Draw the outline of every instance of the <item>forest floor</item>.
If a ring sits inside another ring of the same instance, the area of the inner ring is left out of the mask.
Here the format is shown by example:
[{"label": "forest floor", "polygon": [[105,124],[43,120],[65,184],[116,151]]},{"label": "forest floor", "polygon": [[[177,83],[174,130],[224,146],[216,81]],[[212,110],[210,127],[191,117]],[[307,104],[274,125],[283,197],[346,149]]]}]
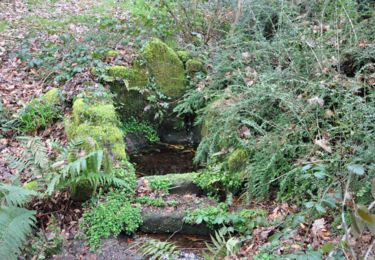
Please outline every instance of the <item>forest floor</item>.
[{"label": "forest floor", "polygon": [[[42,74],[20,58],[20,53],[26,55],[41,51],[43,41],[63,45],[60,36],[66,33],[72,34],[78,42],[96,26],[92,24],[102,19],[115,18],[124,21],[130,21],[129,13],[122,7],[117,5],[117,1],[101,0],[66,1],[62,0],[52,1],[16,1],[15,9],[9,2],[0,1],[0,97],[5,107],[12,112],[19,110],[32,99],[41,95],[58,84],[63,91],[64,95],[71,99],[86,87],[82,83],[88,81],[94,82],[89,68],[85,68],[61,85],[50,78],[56,71],[46,69]],[[50,204],[41,206],[40,202],[36,202],[36,207],[44,208],[43,211],[55,211],[59,212],[64,234],[68,239],[68,245],[61,255],[56,256],[55,259],[140,259],[128,250],[129,238],[109,239],[101,247],[103,255],[91,253],[88,247],[81,242],[71,239],[76,232],[78,220],[82,213],[82,206],[73,204],[61,193],[55,196]],[[332,219],[318,218],[310,225],[300,223],[296,229],[283,229],[282,232],[289,233],[288,239],[281,241],[280,254],[284,250],[291,252],[305,251],[308,247],[318,248],[331,243],[337,243],[342,237],[331,230],[342,229],[340,225],[332,226]],[[20,156],[22,149],[19,141],[13,137],[14,131],[10,130],[0,140],[0,181],[5,182],[17,172],[8,166],[7,156]],[[260,245],[271,244],[268,238],[282,231],[280,226],[268,226],[254,229],[252,238],[233,259],[257,251]],[[258,207],[266,209],[268,213],[267,220],[271,222],[277,219],[284,219],[298,211],[297,207],[286,203],[275,203],[271,201],[264,204],[253,204],[251,208]],[[63,120],[59,120],[47,128],[30,134],[41,137],[52,154],[51,140],[66,143]],[[130,64],[134,56],[134,51],[132,47],[136,39],[130,37],[127,45],[119,44],[114,46],[121,54],[120,64]],[[27,172],[21,177],[22,183],[31,180]],[[365,235],[363,241],[369,243],[372,238],[369,234],[367,241]],[[66,106],[65,113],[69,114],[72,110]],[[108,64],[112,64],[113,60],[107,60]]]}]

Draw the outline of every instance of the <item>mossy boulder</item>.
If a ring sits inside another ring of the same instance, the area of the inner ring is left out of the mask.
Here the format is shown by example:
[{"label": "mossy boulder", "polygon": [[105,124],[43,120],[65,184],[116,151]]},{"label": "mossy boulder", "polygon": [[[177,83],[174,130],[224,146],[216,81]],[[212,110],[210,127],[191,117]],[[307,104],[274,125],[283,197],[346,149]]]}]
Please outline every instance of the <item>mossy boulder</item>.
[{"label": "mossy boulder", "polygon": [[98,149],[108,149],[115,159],[121,160],[126,159],[125,148],[122,131],[117,127],[118,121],[114,106],[110,103],[87,104],[82,98],[78,98],[73,105],[73,109],[72,118],[65,121],[65,128],[69,139],[80,138],[84,140],[83,148],[89,152]]},{"label": "mossy boulder", "polygon": [[131,117],[141,117],[147,104],[146,95],[146,89],[148,82],[148,73],[147,69],[138,62],[135,62],[131,68],[122,66],[115,66],[108,68],[107,72],[110,77],[114,77],[115,81],[111,85],[111,91],[116,95],[115,100],[116,107],[122,120],[125,120]]},{"label": "mossy boulder", "polygon": [[188,74],[193,74],[197,72],[204,72],[205,70],[205,68],[203,62],[198,59],[189,59],[186,63],[186,70]]},{"label": "mossy boulder", "polygon": [[156,84],[159,91],[165,95],[173,99],[177,99],[183,95],[186,89],[186,80],[183,62],[179,58],[175,51],[169,47],[159,39],[153,39],[144,46],[143,51],[143,56],[146,61],[149,71],[154,78]]}]

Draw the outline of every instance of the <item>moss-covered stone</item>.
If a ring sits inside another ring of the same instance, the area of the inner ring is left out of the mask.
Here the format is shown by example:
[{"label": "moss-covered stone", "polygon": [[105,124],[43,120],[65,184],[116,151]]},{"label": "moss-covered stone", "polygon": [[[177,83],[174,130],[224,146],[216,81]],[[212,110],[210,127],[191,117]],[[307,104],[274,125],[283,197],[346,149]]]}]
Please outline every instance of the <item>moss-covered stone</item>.
[{"label": "moss-covered stone", "polygon": [[132,77],[133,71],[131,68],[124,66],[117,65],[109,67],[108,66],[107,72],[109,76],[116,78],[124,79]]},{"label": "moss-covered stone", "polygon": [[192,74],[198,72],[204,72],[205,70],[205,68],[203,62],[198,59],[189,59],[186,63],[186,71],[190,74]]},{"label": "moss-covered stone", "polygon": [[117,127],[118,121],[116,112],[113,104],[109,103],[87,104],[82,98],[78,98],[73,105],[72,119],[65,119],[65,128],[69,139],[80,138],[84,139],[83,148],[89,152],[98,149],[108,148],[115,158],[116,159],[121,160],[126,159],[125,148],[122,131]]},{"label": "moss-covered stone", "polygon": [[[116,159],[126,159],[125,148],[123,141],[123,136],[121,130],[117,127],[113,125],[108,124],[98,125],[91,125],[87,123],[83,123],[78,126],[73,133],[73,137],[79,137],[87,140],[83,145],[84,149],[89,152],[93,151],[97,149],[102,149],[103,147],[110,148],[110,150]],[[91,137],[94,140],[90,140]]]},{"label": "moss-covered stone", "polygon": [[111,83],[111,90],[116,96],[115,98],[116,108],[122,120],[125,120],[131,117],[140,117],[143,113],[144,109],[147,105],[146,94],[146,89],[148,82],[148,73],[147,68],[138,61],[136,61],[131,68],[120,66],[115,66],[108,69],[109,76],[116,76],[117,80]]},{"label": "moss-covered stone", "polygon": [[146,44],[143,49],[143,56],[147,63],[147,66],[150,72],[155,79],[158,90],[168,97],[175,99],[181,97],[184,93],[186,89],[186,80],[184,68],[183,64],[176,53],[169,47],[159,39],[154,39]]},{"label": "moss-covered stone", "polygon": [[79,124],[88,121],[92,123],[103,124],[116,124],[118,119],[117,120],[117,115],[113,104],[104,103],[100,103],[95,105],[87,105],[81,97],[74,102],[73,107],[73,115],[74,123]]},{"label": "moss-covered stone", "polygon": [[244,168],[244,167],[247,163],[248,159],[248,153],[243,149],[236,149],[236,150],[232,152],[228,158],[227,164],[228,166],[228,170],[232,172],[235,172],[240,170]]},{"label": "moss-covered stone", "polygon": [[190,59],[192,58],[191,54],[187,51],[181,50],[180,51],[176,51],[176,53],[180,59],[184,64]]}]

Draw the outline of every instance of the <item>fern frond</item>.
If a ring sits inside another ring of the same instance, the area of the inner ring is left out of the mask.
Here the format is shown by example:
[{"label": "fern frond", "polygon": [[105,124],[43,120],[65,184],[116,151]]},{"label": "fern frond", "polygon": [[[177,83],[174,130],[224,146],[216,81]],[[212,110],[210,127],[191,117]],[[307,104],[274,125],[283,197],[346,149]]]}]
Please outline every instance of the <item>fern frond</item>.
[{"label": "fern frond", "polygon": [[167,241],[162,241],[151,239],[142,244],[138,249],[138,251],[144,256],[148,256],[153,258],[154,259],[175,259],[180,253],[180,252],[176,246],[172,243]]},{"label": "fern frond", "polygon": [[25,149],[20,157],[16,157],[8,156],[9,166],[14,169],[21,173],[26,169],[33,168],[32,172],[36,175],[44,172],[48,168],[49,164],[49,160],[47,154],[47,149],[43,143],[41,138],[35,137],[21,136],[16,138],[21,141]]},{"label": "fern frond", "polygon": [[215,235],[214,236],[210,235],[212,243],[212,245],[206,243],[206,246],[209,252],[210,253],[204,255],[205,259],[212,259],[223,258],[227,256],[231,255],[237,251],[238,251],[240,242],[237,238],[233,237],[226,239],[222,233],[215,231]]},{"label": "fern frond", "polygon": [[34,191],[23,188],[19,186],[3,184],[0,183],[0,202],[6,203],[6,205],[11,206],[21,206],[25,204],[30,198],[31,196],[35,196],[38,194]]},{"label": "fern frond", "polygon": [[25,242],[27,235],[31,232],[35,222],[35,211],[31,211],[23,208],[15,207],[1,207],[0,210],[0,259],[7,259],[11,260],[16,259],[24,242]]}]

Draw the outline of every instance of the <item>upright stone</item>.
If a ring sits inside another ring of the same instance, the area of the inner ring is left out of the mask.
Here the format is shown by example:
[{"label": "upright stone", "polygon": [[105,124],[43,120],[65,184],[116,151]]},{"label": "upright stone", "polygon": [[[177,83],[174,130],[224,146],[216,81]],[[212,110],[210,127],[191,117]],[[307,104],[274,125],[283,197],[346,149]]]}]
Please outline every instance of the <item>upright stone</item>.
[{"label": "upright stone", "polygon": [[159,39],[153,39],[144,46],[143,51],[143,56],[146,61],[149,70],[151,74],[155,78],[155,82],[159,91],[165,95],[173,99],[180,98],[184,93],[186,89],[186,80],[183,62],[179,58],[175,51],[169,47]]}]

